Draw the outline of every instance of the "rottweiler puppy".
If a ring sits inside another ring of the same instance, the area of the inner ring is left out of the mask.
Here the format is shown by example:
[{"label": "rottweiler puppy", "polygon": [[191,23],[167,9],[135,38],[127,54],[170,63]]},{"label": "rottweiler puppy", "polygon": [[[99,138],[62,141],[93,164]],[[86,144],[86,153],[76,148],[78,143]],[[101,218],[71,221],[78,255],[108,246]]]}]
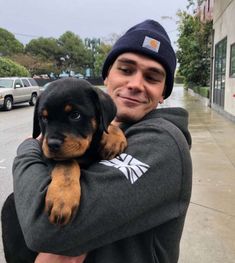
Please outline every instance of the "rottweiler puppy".
[{"label": "rottweiler puppy", "polygon": [[99,89],[94,87],[88,81],[72,78],[68,78],[52,82],[39,98],[35,106],[33,136],[35,138],[42,134],[42,149],[46,158],[55,160],[57,161],[51,175],[51,182],[48,188],[45,200],[45,208],[49,215],[49,219],[51,223],[64,225],[69,222],[79,206],[81,190],[79,182],[80,172],[80,165],[87,165],[96,159],[111,159],[124,150],[126,146],[126,139],[122,132],[118,127],[111,125],[111,122],[114,118],[116,114],[116,108],[110,96]]},{"label": "rottweiler puppy", "polygon": [[[51,223],[61,225],[66,225],[73,217],[79,207],[81,191],[79,182],[81,166],[86,166],[98,159],[110,159],[114,157],[125,149],[127,145],[126,139],[120,128],[111,124],[116,114],[116,107],[110,96],[98,88],[93,87],[90,83],[84,80],[72,78],[67,78],[54,81],[50,83],[46,90],[41,94],[36,103],[34,112],[33,135],[33,139],[41,135],[42,149],[45,158],[54,160],[56,162],[51,174],[51,181],[48,187],[45,199],[45,209],[48,214]],[[2,212],[2,223],[4,251],[8,262],[32,262],[30,257],[34,259],[37,253],[31,251],[27,249],[17,218],[14,203],[14,196],[10,195],[4,205]],[[17,233],[17,241],[13,233]],[[20,261],[21,256],[24,260]]]}]

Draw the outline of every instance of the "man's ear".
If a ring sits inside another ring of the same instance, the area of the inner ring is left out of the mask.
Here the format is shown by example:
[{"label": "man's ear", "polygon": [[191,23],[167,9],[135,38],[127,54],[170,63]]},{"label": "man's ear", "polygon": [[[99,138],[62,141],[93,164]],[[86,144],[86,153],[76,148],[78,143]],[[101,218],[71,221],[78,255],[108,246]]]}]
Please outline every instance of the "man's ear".
[{"label": "man's ear", "polygon": [[33,135],[32,133],[33,138],[37,138],[40,135],[41,131],[40,125],[39,122],[38,109],[39,105],[39,101],[40,97],[39,96],[36,102],[34,110],[33,125]]},{"label": "man's ear", "polygon": [[94,87],[95,97],[95,104],[97,109],[99,113],[100,119],[100,124],[99,128],[102,132],[103,131],[107,132],[107,129],[110,124],[115,117],[117,111],[116,106],[113,101],[111,97],[106,93],[99,88]]},{"label": "man's ear", "polygon": [[107,88],[107,76],[104,81],[104,84]]},{"label": "man's ear", "polygon": [[159,99],[159,103],[162,104],[164,101],[164,96],[163,96]]},{"label": "man's ear", "polygon": [[164,101],[164,100],[166,89],[167,88],[165,84],[164,88],[161,98],[160,97],[159,102],[161,105]]}]

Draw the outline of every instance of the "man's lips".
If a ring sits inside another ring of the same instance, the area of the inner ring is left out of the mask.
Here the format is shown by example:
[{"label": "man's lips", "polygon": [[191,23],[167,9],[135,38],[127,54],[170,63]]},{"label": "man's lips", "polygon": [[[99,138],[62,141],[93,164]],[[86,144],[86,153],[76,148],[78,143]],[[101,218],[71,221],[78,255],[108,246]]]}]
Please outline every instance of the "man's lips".
[{"label": "man's lips", "polygon": [[132,103],[138,104],[142,104],[146,103],[146,100],[141,99],[137,98],[129,97],[130,96],[119,95],[118,97],[124,101],[126,101]]}]

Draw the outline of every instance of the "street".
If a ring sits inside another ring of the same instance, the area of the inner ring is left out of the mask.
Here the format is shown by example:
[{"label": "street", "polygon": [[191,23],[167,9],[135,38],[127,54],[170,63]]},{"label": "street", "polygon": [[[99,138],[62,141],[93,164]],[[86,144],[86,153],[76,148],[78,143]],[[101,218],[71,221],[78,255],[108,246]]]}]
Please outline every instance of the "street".
[{"label": "street", "polygon": [[[235,263],[235,142],[234,138],[235,132],[235,124],[217,113],[207,106],[208,102],[191,93],[186,91],[181,87],[175,87],[172,96],[163,103],[162,107],[172,107],[179,106],[189,110],[190,121],[189,126],[192,136],[193,142],[191,151],[193,163],[193,189],[191,201],[182,238],[181,247],[181,251],[179,263],[219,263],[223,262],[228,263]],[[20,142],[31,135],[32,130],[33,108],[26,104],[23,106],[18,106],[9,112],[0,111],[0,138],[1,142],[0,155],[0,206],[6,197],[12,190],[12,177],[11,172],[12,162],[16,152],[16,149]],[[2,245],[0,245],[0,263],[5,262],[2,250]]]},{"label": "street", "polygon": [[[27,137],[31,136],[32,132],[33,116],[33,112],[34,108],[25,103],[20,105],[15,106],[12,111],[7,112],[0,110],[0,164],[0,208],[7,196],[12,192],[12,174],[11,172],[13,159],[16,154],[16,150],[18,145]],[[0,242],[0,263],[4,263],[5,261],[3,254],[2,246],[2,242]],[[1,229],[0,232],[1,235]]]}]

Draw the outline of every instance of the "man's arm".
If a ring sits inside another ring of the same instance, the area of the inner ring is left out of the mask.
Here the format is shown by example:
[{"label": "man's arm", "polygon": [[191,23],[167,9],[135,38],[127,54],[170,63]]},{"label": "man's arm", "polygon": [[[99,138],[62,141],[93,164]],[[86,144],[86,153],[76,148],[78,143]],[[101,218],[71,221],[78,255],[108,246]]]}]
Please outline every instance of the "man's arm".
[{"label": "man's arm", "polygon": [[90,169],[82,171],[81,182],[82,193],[81,202],[78,213],[72,222],[63,228],[50,224],[47,216],[44,212],[44,198],[50,178],[50,170],[43,160],[38,142],[34,140],[28,140],[20,146],[13,166],[15,199],[19,218],[27,244],[32,250],[75,256],[121,239],[147,230],[177,217],[186,211],[189,203],[191,187],[191,161],[188,146],[181,132],[170,123],[162,125],[163,120],[159,120],[157,124],[151,125],[144,122],[134,125],[126,131],[128,146],[124,154],[112,161],[105,161],[91,165]]}]

